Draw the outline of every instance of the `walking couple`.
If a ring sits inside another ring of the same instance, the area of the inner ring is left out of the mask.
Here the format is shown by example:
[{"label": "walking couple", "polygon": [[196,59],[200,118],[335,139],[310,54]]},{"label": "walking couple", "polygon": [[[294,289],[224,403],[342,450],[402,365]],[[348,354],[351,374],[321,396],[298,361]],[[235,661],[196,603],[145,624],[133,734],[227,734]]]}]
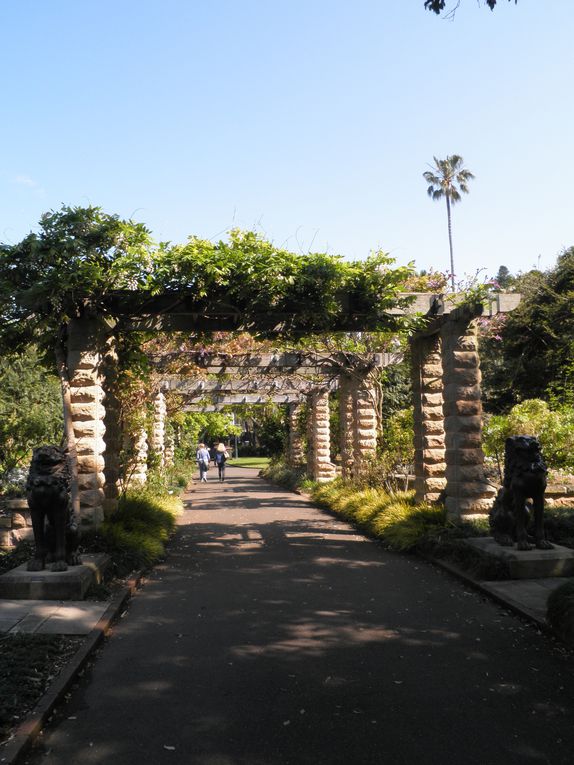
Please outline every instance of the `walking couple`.
[{"label": "walking couple", "polygon": [[[199,443],[196,458],[199,470],[200,482],[206,482],[210,459],[212,458],[209,451],[204,443]],[[224,481],[225,475],[225,464],[229,456],[223,443],[219,443],[214,449],[213,458],[213,462],[218,468],[218,474],[220,482]]]}]

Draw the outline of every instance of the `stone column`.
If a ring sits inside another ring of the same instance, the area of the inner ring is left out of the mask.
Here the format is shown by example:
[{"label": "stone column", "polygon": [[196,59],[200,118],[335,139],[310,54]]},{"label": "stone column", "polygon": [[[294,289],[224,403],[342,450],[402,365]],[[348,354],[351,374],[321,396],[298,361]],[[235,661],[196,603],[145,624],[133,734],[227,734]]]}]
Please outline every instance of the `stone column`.
[{"label": "stone column", "polygon": [[335,469],[330,460],[330,434],[329,411],[329,397],[328,392],[314,392],[311,397],[311,432],[313,447],[311,470],[311,474],[314,480],[321,482],[332,480],[335,475]]},{"label": "stone column", "polygon": [[77,453],[81,526],[97,525],[104,520],[104,486],[105,418],[102,360],[103,351],[109,329],[108,324],[97,318],[71,319],[68,325],[68,341],[67,364],[70,383],[71,401],[71,414]]},{"label": "stone column", "polygon": [[354,416],[353,441],[354,451],[354,464],[355,474],[361,473],[376,456],[377,438],[376,394],[372,384],[367,377],[357,377],[352,379],[353,408]]},{"label": "stone column", "polygon": [[295,467],[304,464],[305,460],[302,435],[300,431],[300,419],[302,408],[302,404],[298,402],[290,403],[288,408],[289,428],[288,461],[291,466]]},{"label": "stone column", "polygon": [[153,402],[153,409],[154,413],[153,418],[151,442],[151,448],[154,453],[159,456],[159,464],[162,468],[165,463],[165,429],[166,407],[165,396],[162,391],[158,391],[155,396]]},{"label": "stone column", "polygon": [[130,473],[129,478],[129,484],[132,485],[138,484],[143,485],[147,482],[147,469],[148,441],[146,429],[142,427],[133,438],[132,452],[133,468]]},{"label": "stone column", "polygon": [[339,396],[340,436],[340,444],[342,475],[346,479],[351,478],[353,474],[354,458],[354,402],[350,376],[342,374],[339,378],[339,386],[338,390]]},{"label": "stone column", "polygon": [[486,482],[483,468],[484,456],[482,449],[482,413],[477,330],[476,321],[456,320],[452,318],[444,322],[441,330],[444,392],[446,462],[446,506],[448,517],[455,519],[471,515],[488,513],[496,490]]},{"label": "stone column", "polygon": [[120,418],[121,414],[121,408],[118,396],[118,359],[114,337],[110,338],[103,361],[105,404],[105,416],[104,420],[105,430],[104,474],[105,478],[104,492],[105,496],[104,505],[104,511],[106,516],[116,511],[120,489],[122,433]]},{"label": "stone column", "polygon": [[307,405],[308,413],[306,425],[306,455],[307,473],[312,479],[314,476],[314,471],[315,458],[314,429],[313,418],[314,420],[313,394],[307,394]]},{"label": "stone column", "polygon": [[414,465],[416,501],[436,502],[446,485],[445,439],[443,405],[443,389],[441,349],[440,336],[436,334],[429,337],[411,337],[412,383],[414,414],[414,442],[415,454]]},{"label": "stone column", "polygon": [[175,454],[174,453],[174,439],[172,435],[166,436],[165,445],[164,458],[166,467],[173,467]]}]

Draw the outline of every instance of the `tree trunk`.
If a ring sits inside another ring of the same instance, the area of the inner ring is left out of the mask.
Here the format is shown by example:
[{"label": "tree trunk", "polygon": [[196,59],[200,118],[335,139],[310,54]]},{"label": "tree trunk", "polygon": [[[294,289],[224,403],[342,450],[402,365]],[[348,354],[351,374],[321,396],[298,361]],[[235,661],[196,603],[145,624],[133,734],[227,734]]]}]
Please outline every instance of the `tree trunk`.
[{"label": "tree trunk", "polygon": [[454,264],[453,251],[452,238],[451,221],[450,198],[447,192],[446,197],[447,212],[448,230],[449,241],[450,259],[451,281],[451,286],[453,294],[455,291],[455,279]]},{"label": "tree trunk", "polygon": [[61,335],[56,345],[55,353],[58,372],[61,386],[63,407],[64,429],[64,437],[68,451],[71,476],[71,497],[73,513],[79,518],[80,506],[76,441],[74,433],[71,404],[71,394],[69,376],[66,360],[65,348],[64,341],[67,335],[67,326],[62,329]]}]

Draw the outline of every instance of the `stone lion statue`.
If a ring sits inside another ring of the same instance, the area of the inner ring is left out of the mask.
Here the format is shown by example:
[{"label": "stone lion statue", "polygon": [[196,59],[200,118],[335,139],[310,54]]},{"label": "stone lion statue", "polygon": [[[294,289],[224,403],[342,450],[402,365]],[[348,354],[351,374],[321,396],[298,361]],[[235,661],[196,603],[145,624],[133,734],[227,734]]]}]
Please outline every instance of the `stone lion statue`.
[{"label": "stone lion statue", "polygon": [[30,571],[41,571],[48,562],[52,571],[66,571],[69,565],[76,565],[80,563],[77,551],[78,541],[77,528],[71,505],[71,474],[66,450],[56,446],[41,446],[34,449],[26,489],[27,499],[31,514],[34,535],[35,555],[26,568]]},{"label": "stone lion statue", "polygon": [[[531,436],[513,436],[506,439],[505,446],[505,460],[503,486],[498,493],[489,517],[489,521],[493,536],[500,545],[511,546],[515,544],[518,550],[530,550],[532,547],[527,530],[533,520],[534,544],[537,549],[550,549],[553,545],[545,539],[543,515],[544,507],[544,495],[547,484],[547,470],[537,437]],[[532,500],[532,510],[526,503],[527,498]]]}]

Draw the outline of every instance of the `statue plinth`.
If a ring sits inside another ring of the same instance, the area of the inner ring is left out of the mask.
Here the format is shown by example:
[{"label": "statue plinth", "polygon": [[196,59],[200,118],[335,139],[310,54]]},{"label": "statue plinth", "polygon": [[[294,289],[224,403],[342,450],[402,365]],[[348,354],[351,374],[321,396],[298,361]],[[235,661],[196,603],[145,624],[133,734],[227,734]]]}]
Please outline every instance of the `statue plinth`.
[{"label": "statue plinth", "polygon": [[67,571],[55,572],[47,570],[39,571],[28,571],[26,563],[0,576],[0,597],[8,599],[49,600],[83,600],[91,584],[100,584],[103,580],[104,573],[109,564],[110,560],[108,555],[102,553],[93,555],[81,554],[81,564],[71,567]]},{"label": "statue plinth", "polygon": [[515,547],[504,547],[499,545],[493,537],[479,537],[465,540],[468,545],[485,555],[503,562],[508,569],[511,579],[533,579],[551,577],[574,577],[574,550],[554,544],[552,549],[543,549],[519,550]]}]

